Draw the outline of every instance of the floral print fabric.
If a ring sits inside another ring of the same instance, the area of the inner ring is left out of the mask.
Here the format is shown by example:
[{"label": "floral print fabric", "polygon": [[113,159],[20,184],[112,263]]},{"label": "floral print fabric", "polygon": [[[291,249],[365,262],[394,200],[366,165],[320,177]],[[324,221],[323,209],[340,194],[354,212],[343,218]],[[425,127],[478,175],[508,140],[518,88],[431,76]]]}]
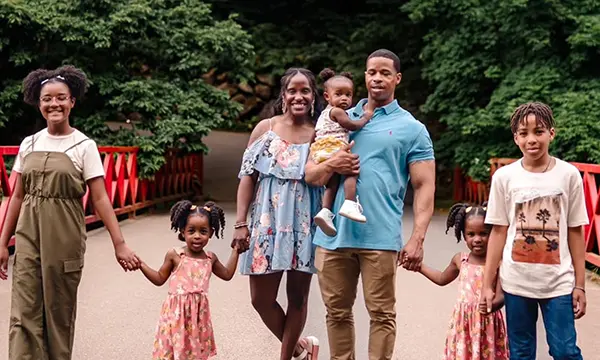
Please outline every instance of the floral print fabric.
[{"label": "floral print fabric", "polygon": [[444,354],[442,360],[509,360],[509,355],[506,330],[503,313],[499,310],[487,315],[479,313],[478,305],[483,283],[483,265],[476,265],[468,263],[469,254],[462,254],[459,281],[459,295],[450,324]]},{"label": "floral print fabric", "polygon": [[176,249],[181,258],[179,265],[170,277],[168,297],[163,304],[154,342],[153,360],[204,360],[216,355],[216,348],[210,314],[208,296],[209,281],[212,273],[212,260],[209,256],[205,259],[198,259],[185,256],[183,249]]},{"label": "floral print fabric", "polygon": [[258,177],[254,199],[251,205],[251,213],[249,226],[251,235],[249,251],[243,254],[240,263],[241,274],[266,274],[279,271],[294,270],[315,273],[314,262],[314,248],[312,240],[316,227],[312,220],[321,207],[322,188],[309,187],[303,180],[305,166],[309,152],[310,144],[295,144],[285,141],[272,131],[268,131],[247,148],[244,154],[239,177],[251,175],[257,170]]}]

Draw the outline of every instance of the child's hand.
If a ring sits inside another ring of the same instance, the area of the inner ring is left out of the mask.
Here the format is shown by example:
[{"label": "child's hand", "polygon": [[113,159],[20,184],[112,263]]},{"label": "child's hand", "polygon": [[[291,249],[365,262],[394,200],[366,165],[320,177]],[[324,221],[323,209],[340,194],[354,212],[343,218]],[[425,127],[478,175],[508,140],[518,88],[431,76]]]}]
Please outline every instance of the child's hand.
[{"label": "child's hand", "polygon": [[580,289],[576,288],[573,292],[572,294],[573,298],[573,305],[574,315],[575,319],[579,319],[585,315],[586,311],[586,302],[587,304],[585,292]]},{"label": "child's hand", "polygon": [[495,295],[495,293],[493,289],[489,288],[483,288],[481,294],[480,298],[479,309],[480,313],[484,314],[488,314],[491,313],[492,309],[492,305]]}]

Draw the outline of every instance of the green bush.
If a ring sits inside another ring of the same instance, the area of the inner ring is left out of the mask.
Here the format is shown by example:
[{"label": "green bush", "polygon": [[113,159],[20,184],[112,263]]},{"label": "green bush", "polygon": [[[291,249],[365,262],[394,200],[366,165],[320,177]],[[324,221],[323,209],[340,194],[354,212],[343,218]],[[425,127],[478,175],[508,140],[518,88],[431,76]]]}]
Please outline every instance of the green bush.
[{"label": "green bush", "polygon": [[[213,19],[210,6],[199,0],[78,0],[64,1],[50,0],[17,0],[0,2],[0,68],[3,74],[0,90],[0,126],[10,130],[34,129],[34,119],[40,117],[23,105],[21,99],[21,81],[28,72],[39,67],[52,68],[65,64],[72,64],[83,69],[89,76],[91,86],[86,99],[77,105],[73,119],[74,125],[93,138],[101,145],[140,146],[139,167],[141,177],[151,177],[164,162],[164,151],[169,148],[178,148],[184,151],[198,152],[207,150],[201,139],[212,129],[231,124],[240,110],[240,105],[230,101],[228,93],[205,83],[200,76],[215,67],[236,82],[251,77],[254,53],[250,37],[235,21],[234,15],[219,21]],[[104,121],[123,121],[131,119],[139,130],[146,130],[151,136],[141,136],[129,130],[109,131]],[[15,141],[6,131],[3,141]]]}]

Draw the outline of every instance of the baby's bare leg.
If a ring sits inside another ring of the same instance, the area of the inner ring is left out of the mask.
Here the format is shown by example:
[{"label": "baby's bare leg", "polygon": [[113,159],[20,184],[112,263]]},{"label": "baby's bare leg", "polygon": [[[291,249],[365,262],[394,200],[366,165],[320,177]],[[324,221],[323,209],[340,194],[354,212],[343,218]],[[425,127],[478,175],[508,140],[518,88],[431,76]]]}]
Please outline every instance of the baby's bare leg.
[{"label": "baby's bare leg", "polygon": [[336,195],[339,185],[340,177],[341,176],[337,174],[333,174],[330,179],[326,187],[323,199],[323,207],[331,211]]},{"label": "baby's bare leg", "polygon": [[358,176],[347,176],[344,181],[344,185],[345,199],[347,200],[356,201],[356,192],[357,182]]}]

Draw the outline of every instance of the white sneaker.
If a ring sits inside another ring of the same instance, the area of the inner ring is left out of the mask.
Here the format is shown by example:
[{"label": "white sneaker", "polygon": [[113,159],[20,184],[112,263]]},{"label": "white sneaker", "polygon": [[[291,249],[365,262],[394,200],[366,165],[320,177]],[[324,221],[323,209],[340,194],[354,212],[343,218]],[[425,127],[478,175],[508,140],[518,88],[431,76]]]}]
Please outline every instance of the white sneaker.
[{"label": "white sneaker", "polygon": [[328,208],[324,208],[315,216],[314,220],[317,225],[326,235],[331,237],[336,235],[337,231],[333,223],[333,219],[335,216]]},{"label": "white sneaker", "polygon": [[357,198],[356,202],[349,200],[345,200],[339,211],[339,215],[343,216],[357,222],[365,223],[367,221],[366,217],[362,214],[363,210]]}]

